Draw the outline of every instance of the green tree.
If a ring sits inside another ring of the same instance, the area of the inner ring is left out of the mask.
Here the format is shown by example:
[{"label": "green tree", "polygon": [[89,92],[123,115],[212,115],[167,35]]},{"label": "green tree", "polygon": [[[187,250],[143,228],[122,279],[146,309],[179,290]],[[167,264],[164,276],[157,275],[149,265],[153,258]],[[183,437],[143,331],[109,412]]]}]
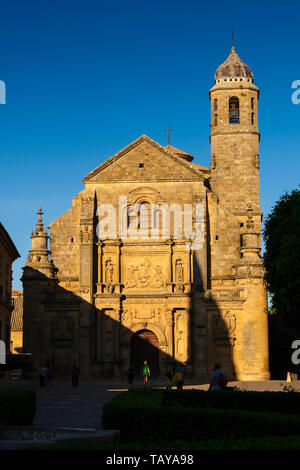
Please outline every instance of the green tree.
[{"label": "green tree", "polygon": [[275,205],[266,219],[263,233],[265,244],[264,262],[266,270],[265,278],[271,299],[272,307],[269,311],[270,360],[270,368],[274,378],[284,378],[286,371],[294,369],[290,358],[292,353],[291,344],[294,339],[300,339],[300,190],[294,190],[289,193],[285,193]]},{"label": "green tree", "polygon": [[272,305],[276,311],[276,315],[281,317],[285,325],[300,329],[300,190],[294,190],[290,193],[285,193],[275,205],[270,213],[267,217],[265,223],[264,235],[265,247],[264,262],[266,270],[265,278],[267,283],[267,289],[271,295]]}]

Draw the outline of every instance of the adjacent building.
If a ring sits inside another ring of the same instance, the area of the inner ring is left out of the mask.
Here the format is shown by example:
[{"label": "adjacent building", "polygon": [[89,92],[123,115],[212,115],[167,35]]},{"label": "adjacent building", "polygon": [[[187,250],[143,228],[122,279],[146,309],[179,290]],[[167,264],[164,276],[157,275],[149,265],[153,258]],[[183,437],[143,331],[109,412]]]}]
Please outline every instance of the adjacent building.
[{"label": "adjacent building", "polygon": [[11,315],[13,310],[12,299],[12,264],[20,255],[7,231],[6,231],[4,227],[0,222],[0,339],[6,343],[6,351],[10,352],[10,331]]},{"label": "adjacent building", "polygon": [[13,309],[11,318],[11,322],[10,349],[11,353],[16,354],[22,353],[23,341],[23,292],[13,289],[12,290],[12,297]]}]

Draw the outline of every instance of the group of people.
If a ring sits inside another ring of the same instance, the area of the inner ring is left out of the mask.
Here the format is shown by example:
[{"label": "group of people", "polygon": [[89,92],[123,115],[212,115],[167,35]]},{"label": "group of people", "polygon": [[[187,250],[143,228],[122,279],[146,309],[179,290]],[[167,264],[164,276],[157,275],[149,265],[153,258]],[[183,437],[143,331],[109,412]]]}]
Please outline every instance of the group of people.
[{"label": "group of people", "polygon": [[[46,383],[47,382],[50,386],[52,385],[53,375],[53,369],[50,365],[46,367],[43,363],[39,368],[38,374],[39,382],[41,387],[45,387]],[[74,363],[71,370],[72,384],[73,387],[78,387],[78,381],[80,372],[80,368],[78,364]]]},{"label": "group of people", "polygon": [[[173,375],[169,372],[166,373],[166,377],[168,381],[167,388],[171,388],[173,386],[177,386],[177,389],[182,389],[184,380],[184,368],[182,364],[178,363],[176,367]],[[143,385],[146,386],[149,380],[151,374],[149,366],[147,361],[145,360],[141,368],[140,373],[142,380]],[[135,370],[133,365],[131,365],[128,371],[128,379],[129,385],[133,385],[135,374]]]},{"label": "group of people", "polygon": [[[228,379],[227,375],[225,371],[221,369],[221,365],[217,363],[214,367],[212,373],[210,380],[209,390],[221,390],[225,389],[227,385]],[[176,386],[178,390],[182,390],[184,382],[184,366],[180,363],[178,363],[175,368],[174,374],[173,375],[169,372],[166,373],[167,385],[167,389],[171,389],[173,385]],[[150,369],[148,364],[146,360],[145,360],[142,365],[140,374],[142,378],[143,385],[145,386],[148,382],[150,375]],[[133,365],[131,365],[128,371],[128,377],[129,385],[132,385],[134,380],[135,372]]]},{"label": "group of people", "polygon": [[[221,364],[215,364],[211,377],[210,382],[209,390],[221,390],[226,388],[228,380],[227,374],[221,368]],[[178,363],[175,368],[173,376],[170,372],[166,372],[167,385],[167,389],[171,389],[173,385],[176,386],[178,390],[182,390],[184,382],[184,364]],[[40,386],[45,388],[46,380],[51,386],[53,377],[53,370],[51,366],[46,367],[42,364],[38,372]],[[140,374],[142,378],[143,385],[146,386],[150,377],[150,369],[147,361],[145,360],[142,365]],[[78,387],[78,383],[80,371],[79,363],[74,363],[71,370],[72,382],[72,387]],[[128,377],[129,385],[132,385],[134,380],[135,372],[133,365],[131,365],[128,371]]]}]

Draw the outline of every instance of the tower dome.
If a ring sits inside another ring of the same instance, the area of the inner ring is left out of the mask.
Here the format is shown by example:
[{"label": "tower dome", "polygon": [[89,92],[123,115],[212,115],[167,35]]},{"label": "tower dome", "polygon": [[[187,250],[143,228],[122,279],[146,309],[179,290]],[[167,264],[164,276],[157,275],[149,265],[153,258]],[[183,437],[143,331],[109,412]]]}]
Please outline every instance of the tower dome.
[{"label": "tower dome", "polygon": [[252,82],[253,76],[252,72],[249,66],[244,63],[240,58],[236,52],[233,44],[230,54],[224,63],[221,64],[217,69],[215,73],[215,81],[226,78],[226,79],[239,78],[249,78]]}]

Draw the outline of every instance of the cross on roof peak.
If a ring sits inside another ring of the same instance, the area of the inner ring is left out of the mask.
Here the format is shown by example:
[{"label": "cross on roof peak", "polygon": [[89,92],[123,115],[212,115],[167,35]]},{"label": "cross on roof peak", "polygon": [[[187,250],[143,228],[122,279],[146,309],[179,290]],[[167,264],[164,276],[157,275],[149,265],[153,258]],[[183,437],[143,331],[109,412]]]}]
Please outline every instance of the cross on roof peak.
[{"label": "cross on roof peak", "polygon": [[169,125],[168,128],[164,131],[168,133],[168,145],[170,145],[170,133],[173,132],[173,128],[172,130],[170,127]]}]

